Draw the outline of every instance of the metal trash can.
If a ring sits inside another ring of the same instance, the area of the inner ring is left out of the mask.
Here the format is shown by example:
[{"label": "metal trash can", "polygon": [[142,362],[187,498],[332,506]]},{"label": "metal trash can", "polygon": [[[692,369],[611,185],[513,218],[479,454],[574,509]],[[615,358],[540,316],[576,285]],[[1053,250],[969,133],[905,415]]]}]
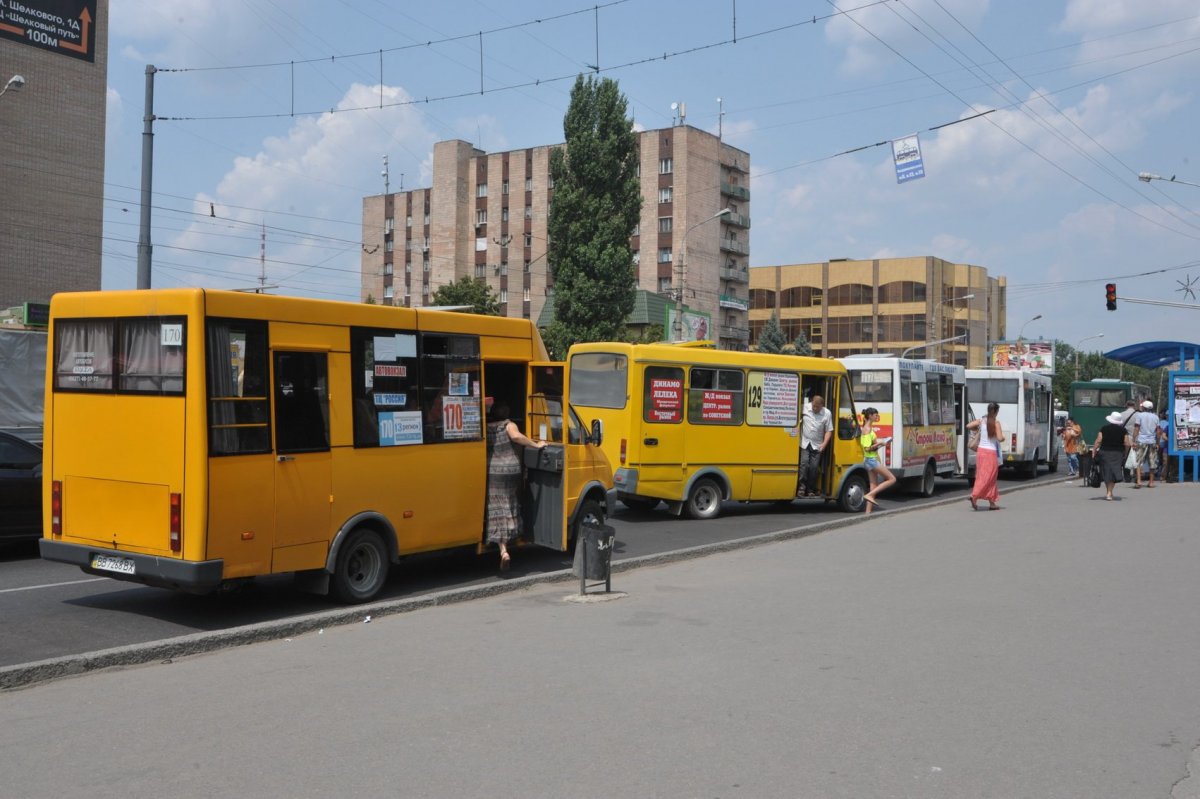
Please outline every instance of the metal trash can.
[{"label": "metal trash can", "polygon": [[576,542],[573,564],[573,575],[580,578],[580,593],[586,593],[587,580],[604,580],[606,591],[611,591],[611,558],[615,540],[615,529],[607,524],[581,523]]}]

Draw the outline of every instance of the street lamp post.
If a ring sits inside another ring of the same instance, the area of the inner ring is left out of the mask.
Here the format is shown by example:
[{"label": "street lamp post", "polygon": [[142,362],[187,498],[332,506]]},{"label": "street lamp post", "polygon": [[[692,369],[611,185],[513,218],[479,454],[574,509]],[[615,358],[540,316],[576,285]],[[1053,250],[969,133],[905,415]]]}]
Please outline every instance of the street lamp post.
[{"label": "street lamp post", "polygon": [[22,75],[15,74],[8,80],[2,89],[0,89],[0,96],[2,96],[11,89],[13,91],[18,91],[23,88],[26,82]]},{"label": "street lamp post", "polygon": [[1159,180],[1173,183],[1177,183],[1196,187],[1200,187],[1200,183],[1196,183],[1176,178],[1174,175],[1168,178],[1152,173],[1142,172],[1137,176],[1140,181],[1148,183],[1154,180]]},{"label": "street lamp post", "polygon": [[[950,304],[953,310],[955,310],[953,304],[960,300],[971,300],[976,296],[972,293],[942,300],[935,306],[933,317],[929,326],[929,339],[934,333],[938,332],[941,326],[937,323],[945,319],[939,319],[942,306]],[[968,349],[968,361],[969,359],[969,317],[968,320],[968,334],[966,337]],[[964,338],[960,336],[956,338]]]},{"label": "street lamp post", "polygon": [[1074,375],[1074,380],[1079,381],[1079,349],[1083,342],[1094,339],[1104,337],[1104,333],[1098,333],[1081,339],[1074,347],[1074,358],[1075,362]]},{"label": "street lamp post", "polygon": [[680,280],[675,292],[676,306],[676,311],[674,323],[674,340],[678,342],[683,341],[683,305],[686,282],[686,258],[687,236],[698,227],[733,212],[728,206],[713,215],[693,225],[686,230],[682,238],[679,264]]},{"label": "street lamp post", "polygon": [[1018,336],[1016,340],[1018,343],[1023,340],[1023,333],[1024,327],[1033,322],[1042,319],[1042,315],[1039,314],[1023,323],[1019,329]]}]

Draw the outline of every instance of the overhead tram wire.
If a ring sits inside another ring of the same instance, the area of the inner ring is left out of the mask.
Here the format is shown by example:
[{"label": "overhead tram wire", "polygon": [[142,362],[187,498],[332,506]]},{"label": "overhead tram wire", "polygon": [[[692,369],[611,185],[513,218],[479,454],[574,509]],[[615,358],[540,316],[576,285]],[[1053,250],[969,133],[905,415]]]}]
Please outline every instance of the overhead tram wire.
[{"label": "overhead tram wire", "polygon": [[[990,124],[1034,155],[1060,172],[1104,199],[1130,213],[1156,226],[1168,231],[1191,239],[1200,240],[1200,235],[1194,235],[1176,229],[1123,204],[1075,175],[1031,146],[996,122],[989,119]],[[847,14],[847,18],[898,57],[920,72],[965,106],[973,109],[974,105],[968,102],[951,89],[924,70],[885,41],[852,16]],[[825,0],[832,5],[836,0]]]}]

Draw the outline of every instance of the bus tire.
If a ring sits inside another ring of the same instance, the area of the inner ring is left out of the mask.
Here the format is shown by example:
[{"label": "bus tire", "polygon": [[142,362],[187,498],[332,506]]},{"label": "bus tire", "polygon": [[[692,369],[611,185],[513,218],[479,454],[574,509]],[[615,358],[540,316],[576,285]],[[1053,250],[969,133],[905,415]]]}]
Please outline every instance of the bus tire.
[{"label": "bus tire", "polygon": [[935,465],[933,461],[928,461],[918,484],[918,494],[923,497],[928,498],[934,496],[935,485],[937,473]]},{"label": "bus tire", "polygon": [[1022,474],[1025,478],[1030,479],[1036,477],[1037,473],[1038,461],[1039,452],[1035,450],[1033,454],[1032,460],[1028,461],[1022,465]]},{"label": "bus tire", "polygon": [[1057,473],[1059,464],[1059,459],[1058,454],[1056,451],[1054,459],[1047,462],[1048,472],[1052,474]]},{"label": "bus tire", "polygon": [[701,478],[695,482],[687,498],[686,507],[688,514],[692,519],[701,520],[716,518],[720,512],[723,495],[721,488],[716,481],[710,478]]},{"label": "bus tire", "polygon": [[331,581],[331,591],[338,600],[352,605],[368,601],[376,596],[386,581],[389,563],[387,550],[381,538],[375,531],[365,528],[352,532],[340,548]]},{"label": "bus tire", "polygon": [[599,525],[603,525],[605,521],[605,514],[604,509],[600,502],[593,498],[588,498],[581,501],[569,534],[567,552],[573,552],[579,537],[581,527],[584,523]]},{"label": "bus tire", "polygon": [[860,471],[848,476],[843,483],[838,500],[840,508],[845,512],[852,513],[862,511],[865,504],[864,497],[868,490],[867,478]]},{"label": "bus tire", "polygon": [[661,500],[656,498],[625,494],[619,494],[618,498],[624,506],[632,510],[644,512],[649,512],[655,510],[659,505]]}]

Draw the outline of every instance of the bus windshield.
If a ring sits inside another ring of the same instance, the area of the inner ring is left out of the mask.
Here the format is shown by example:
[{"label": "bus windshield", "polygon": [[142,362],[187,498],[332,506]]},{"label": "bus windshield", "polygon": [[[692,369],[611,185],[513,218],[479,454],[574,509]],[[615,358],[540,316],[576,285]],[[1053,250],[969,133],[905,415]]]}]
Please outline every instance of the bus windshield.
[{"label": "bus windshield", "polygon": [[620,409],[625,407],[627,398],[628,368],[628,356],[614,353],[581,353],[571,356],[570,404],[575,406]]},{"label": "bus windshield", "polygon": [[1015,378],[967,378],[966,382],[971,402],[985,403],[1016,404],[1019,399],[1019,381]]}]

